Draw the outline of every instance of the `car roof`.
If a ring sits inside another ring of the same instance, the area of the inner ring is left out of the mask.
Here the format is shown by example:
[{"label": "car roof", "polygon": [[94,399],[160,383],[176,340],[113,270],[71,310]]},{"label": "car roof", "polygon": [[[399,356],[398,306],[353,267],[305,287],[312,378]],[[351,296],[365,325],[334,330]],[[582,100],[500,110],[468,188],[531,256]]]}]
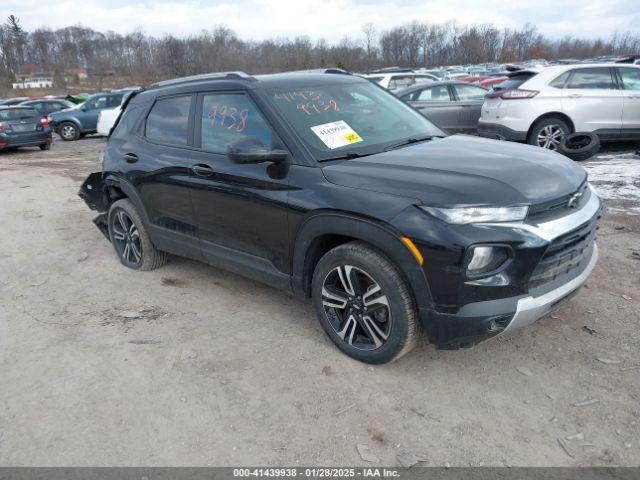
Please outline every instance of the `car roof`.
[{"label": "car roof", "polygon": [[208,88],[233,89],[291,88],[299,88],[316,87],[323,84],[350,83],[369,83],[368,80],[339,69],[323,69],[319,70],[308,70],[250,76],[243,72],[224,72],[205,74],[179,78],[160,82],[154,84],[134,97],[133,102],[138,103],[160,95],[193,92]]},{"label": "car roof", "polygon": [[21,105],[30,105],[31,103],[52,102],[67,102],[66,100],[58,98],[42,98],[40,99],[33,99],[22,102],[21,101]]},{"label": "car roof", "polygon": [[0,109],[5,110],[14,110],[23,109],[34,110],[33,107],[26,105],[0,105]]},{"label": "car roof", "polygon": [[413,92],[413,91],[431,87],[435,86],[446,85],[463,85],[477,87],[482,89],[482,87],[467,82],[452,80],[446,80],[444,81],[437,81],[426,83],[420,83],[399,89],[393,92],[395,95],[399,95]]}]

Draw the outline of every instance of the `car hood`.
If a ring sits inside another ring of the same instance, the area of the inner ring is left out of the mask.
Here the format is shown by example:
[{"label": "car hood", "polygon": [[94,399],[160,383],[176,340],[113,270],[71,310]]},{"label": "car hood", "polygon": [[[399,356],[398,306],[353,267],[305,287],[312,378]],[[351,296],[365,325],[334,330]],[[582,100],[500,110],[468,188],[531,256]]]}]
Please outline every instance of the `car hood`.
[{"label": "car hood", "polygon": [[51,113],[52,118],[55,118],[55,116],[67,114],[68,113],[77,111],[80,107],[80,105],[75,105],[75,106],[56,111]]},{"label": "car hood", "polygon": [[574,192],[586,178],[585,170],[567,158],[555,152],[531,146],[462,135],[456,135],[364,157],[323,165],[323,171],[328,181],[339,185],[413,198],[430,205],[439,206],[464,205],[508,205],[531,204],[552,199]]}]

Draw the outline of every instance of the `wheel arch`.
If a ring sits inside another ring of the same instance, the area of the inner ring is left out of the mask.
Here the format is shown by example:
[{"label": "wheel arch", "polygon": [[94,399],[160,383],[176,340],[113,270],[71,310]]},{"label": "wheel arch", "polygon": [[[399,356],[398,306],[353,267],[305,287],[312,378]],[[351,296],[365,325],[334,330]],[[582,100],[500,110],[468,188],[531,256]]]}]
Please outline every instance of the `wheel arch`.
[{"label": "wheel arch", "polygon": [[567,114],[556,111],[545,113],[537,117],[531,124],[527,132],[527,140],[529,140],[531,134],[535,126],[541,121],[548,118],[558,118],[565,122],[570,127],[571,133],[575,133],[575,125],[573,121]]},{"label": "wheel arch", "polygon": [[80,121],[74,117],[66,117],[60,120],[56,120],[58,127],[65,123],[70,123],[74,124],[76,128],[78,128],[79,133],[83,131],[82,126]]},{"label": "wheel arch", "polygon": [[311,282],[316,265],[325,253],[339,245],[353,241],[360,241],[370,246],[389,258],[398,268],[409,286],[416,302],[419,307],[432,303],[426,277],[422,271],[422,267],[401,239],[401,235],[393,229],[371,220],[337,212],[328,212],[315,215],[304,222],[298,231],[293,245],[292,264],[292,290],[297,296],[309,297],[311,293]]},{"label": "wheel arch", "polygon": [[128,198],[134,205],[140,214],[145,224],[149,226],[149,218],[141,198],[132,184],[128,180],[121,176],[111,173],[105,173],[103,182],[105,191],[108,199],[107,211],[114,202],[123,198]]}]

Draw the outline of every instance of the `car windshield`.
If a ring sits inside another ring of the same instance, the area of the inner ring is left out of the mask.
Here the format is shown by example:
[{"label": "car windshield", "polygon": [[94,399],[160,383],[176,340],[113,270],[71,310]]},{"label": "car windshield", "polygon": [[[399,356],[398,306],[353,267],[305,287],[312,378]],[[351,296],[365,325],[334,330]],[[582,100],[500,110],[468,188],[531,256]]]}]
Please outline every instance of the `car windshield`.
[{"label": "car windshield", "polygon": [[380,152],[386,149],[445,134],[427,119],[391,94],[368,82],[327,84],[301,88],[273,89],[267,92],[274,103],[319,161],[340,158],[362,156]]},{"label": "car windshield", "polygon": [[11,108],[7,109],[0,109],[0,121],[13,121],[30,120],[34,120],[35,110],[28,108]]}]

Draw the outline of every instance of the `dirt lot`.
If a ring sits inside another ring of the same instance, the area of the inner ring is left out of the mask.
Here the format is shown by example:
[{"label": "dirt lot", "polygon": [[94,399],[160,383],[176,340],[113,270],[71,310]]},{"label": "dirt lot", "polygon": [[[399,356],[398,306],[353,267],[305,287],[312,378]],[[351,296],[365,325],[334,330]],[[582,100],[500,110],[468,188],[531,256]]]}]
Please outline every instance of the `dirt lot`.
[{"label": "dirt lot", "polygon": [[[640,248],[640,177],[624,173],[640,165],[640,158],[611,149],[585,165],[596,174],[610,206],[599,235],[601,259],[587,286],[572,302],[530,328],[500,337],[470,350],[437,351],[425,342],[396,364],[372,368],[347,358],[331,345],[316,321],[311,306],[268,287],[188,260],[174,258],[162,269],[141,274],[121,267],[109,243],[91,223],[93,215],[75,194],[86,173],[96,170],[105,139],[89,138],[73,143],[56,142],[48,153],[33,148],[0,154],[0,224],[4,226],[0,241],[0,465],[368,465],[357,452],[357,444],[367,444],[382,465],[398,465],[397,455],[407,451],[424,459],[423,465],[640,465],[640,263],[631,250]],[[607,171],[607,161],[616,166],[616,173]]]}]

